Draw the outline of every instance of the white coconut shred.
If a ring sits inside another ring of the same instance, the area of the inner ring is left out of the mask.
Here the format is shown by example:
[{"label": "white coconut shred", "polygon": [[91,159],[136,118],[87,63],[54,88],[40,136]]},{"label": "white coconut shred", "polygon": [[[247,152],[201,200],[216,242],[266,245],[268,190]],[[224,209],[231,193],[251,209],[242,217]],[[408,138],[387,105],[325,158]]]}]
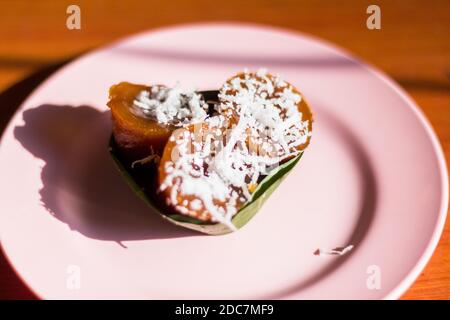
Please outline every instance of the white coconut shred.
[{"label": "white coconut shred", "polygon": [[179,127],[184,125],[203,121],[207,117],[208,104],[203,100],[202,96],[194,91],[184,90],[178,84],[171,88],[159,85],[150,87],[150,90],[144,90],[139,93],[135,99],[131,110],[135,115],[152,119],[161,124],[167,125],[171,125]]},{"label": "white coconut shred", "polygon": [[337,247],[333,249],[330,250],[318,249],[314,252],[314,255],[321,256],[327,255],[336,256],[342,256],[346,254],[351,251],[354,247],[353,245],[349,245],[345,247]]}]

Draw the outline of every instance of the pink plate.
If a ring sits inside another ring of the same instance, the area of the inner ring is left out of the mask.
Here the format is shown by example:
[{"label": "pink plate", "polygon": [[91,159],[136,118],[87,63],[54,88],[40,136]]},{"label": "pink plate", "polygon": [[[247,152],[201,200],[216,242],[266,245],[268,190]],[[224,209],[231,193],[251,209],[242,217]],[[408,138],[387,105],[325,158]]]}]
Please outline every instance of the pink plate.
[{"label": "pink plate", "polygon": [[[313,298],[362,299],[397,298],[410,286],[429,260],[443,229],[448,203],[448,181],[444,158],[436,136],[415,103],[389,78],[339,49],[311,37],[271,28],[230,24],[199,24],[145,32],[85,55],[61,69],[41,85],[23,104],[11,121],[1,141],[0,154],[0,232],[3,250],[16,271],[38,296],[49,299],[108,298],[178,299],[217,298]],[[249,224],[235,233],[223,236],[208,236],[181,229],[162,220],[134,196],[113,166],[107,150],[110,122],[106,104],[109,86],[123,80],[140,83],[182,84],[201,89],[217,89],[227,78],[246,67],[250,69],[265,67],[297,86],[312,106],[316,118],[312,143],[299,164]],[[329,249],[353,245],[353,250],[342,256],[316,256],[316,249]]]}]

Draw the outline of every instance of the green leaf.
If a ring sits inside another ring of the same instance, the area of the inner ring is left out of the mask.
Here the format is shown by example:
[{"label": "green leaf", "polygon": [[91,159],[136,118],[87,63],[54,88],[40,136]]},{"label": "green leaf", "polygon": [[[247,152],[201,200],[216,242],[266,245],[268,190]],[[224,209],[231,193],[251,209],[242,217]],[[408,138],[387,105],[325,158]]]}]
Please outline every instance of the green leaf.
[{"label": "green leaf", "polygon": [[[163,218],[175,224],[207,234],[218,235],[233,232],[229,227],[221,223],[209,223],[187,216],[179,214],[167,214],[154,202],[152,198],[148,196],[144,190],[133,177],[131,169],[122,162],[118,153],[116,145],[112,135],[109,142],[109,152],[118,170],[135,193]],[[264,203],[280,184],[287,175],[295,166],[299,161],[302,155],[302,153],[274,169],[259,183],[250,200],[232,219],[233,225],[238,229],[244,226],[259,210]]]}]

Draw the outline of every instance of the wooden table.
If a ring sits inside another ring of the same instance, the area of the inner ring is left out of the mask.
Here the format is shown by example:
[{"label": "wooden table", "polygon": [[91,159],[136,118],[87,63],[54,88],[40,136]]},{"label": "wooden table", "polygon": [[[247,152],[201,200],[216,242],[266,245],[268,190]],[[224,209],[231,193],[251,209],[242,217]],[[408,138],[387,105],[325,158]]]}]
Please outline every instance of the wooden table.
[{"label": "wooden table", "polygon": [[[113,1],[24,1],[17,0],[0,2],[0,79],[1,101],[19,101],[30,91],[26,88],[37,84],[56,67],[36,75],[36,71],[116,39],[140,31],[173,24],[213,21],[242,21],[273,25],[312,34],[335,43],[347,49],[386,72],[405,88],[421,107],[437,132],[448,160],[450,152],[450,0],[436,1],[358,1],[238,0],[216,1],[211,0],[193,1]],[[402,298],[406,299],[450,299],[450,219],[448,219],[438,247],[426,269]],[[34,298],[29,290],[23,285],[5,260],[4,256],[0,255],[0,298]],[[366,8],[375,2],[381,9],[381,30],[368,30],[366,26]],[[67,7],[71,2],[81,7],[81,30],[70,30],[66,29]],[[0,104],[0,128],[10,116],[12,105],[4,103]],[[11,90],[5,90],[23,78],[27,79]]]}]

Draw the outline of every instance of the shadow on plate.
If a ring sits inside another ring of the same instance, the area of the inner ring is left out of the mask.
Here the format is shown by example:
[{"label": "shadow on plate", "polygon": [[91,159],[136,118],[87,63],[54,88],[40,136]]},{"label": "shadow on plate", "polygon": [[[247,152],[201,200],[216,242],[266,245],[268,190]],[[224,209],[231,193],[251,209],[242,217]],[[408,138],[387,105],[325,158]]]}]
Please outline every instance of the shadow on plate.
[{"label": "shadow on plate", "polygon": [[[8,88],[0,93],[0,104],[1,108],[0,117],[0,135],[2,134],[13,114],[29,94],[43,81],[62,66],[72,60],[68,59],[42,68]],[[0,299],[13,299],[17,300],[30,299],[36,299],[37,297],[25,284],[8,262],[4,252],[0,249],[0,288],[4,289],[0,291]]]},{"label": "shadow on plate", "polygon": [[193,236],[197,234],[166,222],[160,217],[133,193],[117,171],[108,151],[108,140],[111,132],[109,112],[101,112],[90,106],[75,106],[45,104],[23,112],[24,125],[14,128],[15,138],[32,154],[45,162],[41,174],[43,186],[40,192],[42,204],[54,217],[67,224],[71,229],[79,232],[88,237],[96,239],[114,241],[125,247],[121,241],[132,240],[158,239]]}]

